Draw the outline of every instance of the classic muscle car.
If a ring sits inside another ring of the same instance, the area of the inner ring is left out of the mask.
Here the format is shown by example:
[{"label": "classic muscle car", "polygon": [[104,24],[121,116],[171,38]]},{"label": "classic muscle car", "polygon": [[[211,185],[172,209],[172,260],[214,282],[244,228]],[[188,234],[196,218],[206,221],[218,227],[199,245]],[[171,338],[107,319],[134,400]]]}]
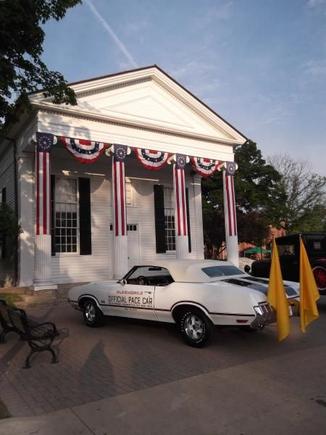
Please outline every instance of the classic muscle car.
[{"label": "classic muscle car", "polygon": [[[117,316],[172,323],[176,323],[185,341],[190,345],[198,347],[202,346],[208,341],[214,325],[234,325],[254,329],[260,329],[266,325],[275,321],[275,313],[267,301],[266,296],[268,285],[268,280],[253,278],[228,262],[209,260],[173,260],[169,261],[154,261],[148,265],[135,266],[119,281],[96,282],[74,287],[69,292],[69,302],[73,307],[82,311],[85,323],[89,326],[96,326],[101,323],[103,316]],[[287,282],[285,286],[288,299],[293,300],[298,298],[298,284]]]},{"label": "classic muscle car", "polygon": [[[311,266],[313,271],[317,286],[321,295],[326,293],[326,233],[309,232],[309,233],[294,234],[276,238],[275,240],[278,248],[283,279],[294,281],[299,281],[300,249],[300,235],[304,243]],[[251,267],[251,275],[258,277],[267,277],[269,276],[271,260],[269,259],[255,261]]]}]

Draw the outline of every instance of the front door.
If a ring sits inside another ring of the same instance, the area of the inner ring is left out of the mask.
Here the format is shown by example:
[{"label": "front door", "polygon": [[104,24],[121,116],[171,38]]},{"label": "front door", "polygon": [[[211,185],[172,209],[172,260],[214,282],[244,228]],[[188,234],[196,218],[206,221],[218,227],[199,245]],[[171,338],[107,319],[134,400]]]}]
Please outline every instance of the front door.
[{"label": "front door", "polygon": [[142,319],[149,320],[156,320],[154,309],[154,294],[155,286],[150,282],[153,272],[149,266],[139,266],[132,269],[123,282],[121,282],[119,286],[115,287],[108,296],[108,303],[109,307],[108,312],[109,315]]}]

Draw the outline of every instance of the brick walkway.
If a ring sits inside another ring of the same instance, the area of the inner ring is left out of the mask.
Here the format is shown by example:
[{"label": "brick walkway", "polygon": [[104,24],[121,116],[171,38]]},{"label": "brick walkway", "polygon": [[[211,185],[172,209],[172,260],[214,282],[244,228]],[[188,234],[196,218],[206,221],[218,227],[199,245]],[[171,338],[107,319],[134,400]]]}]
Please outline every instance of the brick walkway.
[{"label": "brick walkway", "polygon": [[127,393],[213,371],[276,355],[322,344],[325,340],[318,335],[305,338],[296,331],[286,343],[277,346],[274,328],[269,328],[259,333],[250,333],[234,329],[225,329],[217,330],[210,346],[203,349],[195,349],[184,345],[173,325],[164,325],[120,319],[108,319],[102,328],[88,328],[83,324],[81,313],[74,310],[61,297],[50,303],[26,307],[27,314],[42,321],[54,321],[59,329],[66,329],[66,337],[61,337],[56,344],[59,354],[59,364],[50,364],[50,355],[46,353],[37,355],[32,362],[32,368],[27,370],[21,369],[29,349],[26,343],[18,341],[16,334],[9,334],[6,344],[1,345],[0,364],[1,375],[0,382],[1,397],[13,416],[26,416],[37,415]]}]

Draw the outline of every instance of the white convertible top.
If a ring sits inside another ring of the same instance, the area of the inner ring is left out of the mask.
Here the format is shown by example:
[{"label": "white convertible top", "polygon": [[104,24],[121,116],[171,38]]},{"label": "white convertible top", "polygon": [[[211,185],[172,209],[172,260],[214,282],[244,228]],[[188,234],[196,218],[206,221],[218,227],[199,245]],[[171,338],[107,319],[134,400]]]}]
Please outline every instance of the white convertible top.
[{"label": "white convertible top", "polygon": [[[235,267],[232,263],[224,261],[212,260],[158,260],[150,263],[150,265],[159,267],[163,267],[169,270],[170,273],[175,282],[210,282],[222,277],[211,277],[205,273],[201,270],[206,267],[223,266],[231,266]],[[238,274],[242,274],[241,273],[240,269]]]}]

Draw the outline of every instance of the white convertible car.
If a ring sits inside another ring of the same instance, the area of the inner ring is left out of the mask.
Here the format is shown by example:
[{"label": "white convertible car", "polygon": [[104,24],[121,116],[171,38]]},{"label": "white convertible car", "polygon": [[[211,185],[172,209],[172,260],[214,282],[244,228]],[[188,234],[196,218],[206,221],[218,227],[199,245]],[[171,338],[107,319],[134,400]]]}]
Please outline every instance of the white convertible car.
[{"label": "white convertible car", "polygon": [[[275,313],[267,301],[266,297],[268,285],[268,280],[249,276],[228,262],[208,260],[153,261],[150,265],[134,266],[123,278],[116,282],[111,281],[95,282],[75,287],[70,290],[68,298],[70,303],[73,307],[82,311],[85,323],[89,326],[96,326],[100,324],[104,316],[116,316],[172,323],[177,324],[183,337],[188,344],[199,347],[204,345],[210,337],[213,325],[233,325],[256,329],[260,329],[266,325],[275,321]],[[298,299],[298,283],[290,282],[285,282],[285,288],[290,304]]]}]

